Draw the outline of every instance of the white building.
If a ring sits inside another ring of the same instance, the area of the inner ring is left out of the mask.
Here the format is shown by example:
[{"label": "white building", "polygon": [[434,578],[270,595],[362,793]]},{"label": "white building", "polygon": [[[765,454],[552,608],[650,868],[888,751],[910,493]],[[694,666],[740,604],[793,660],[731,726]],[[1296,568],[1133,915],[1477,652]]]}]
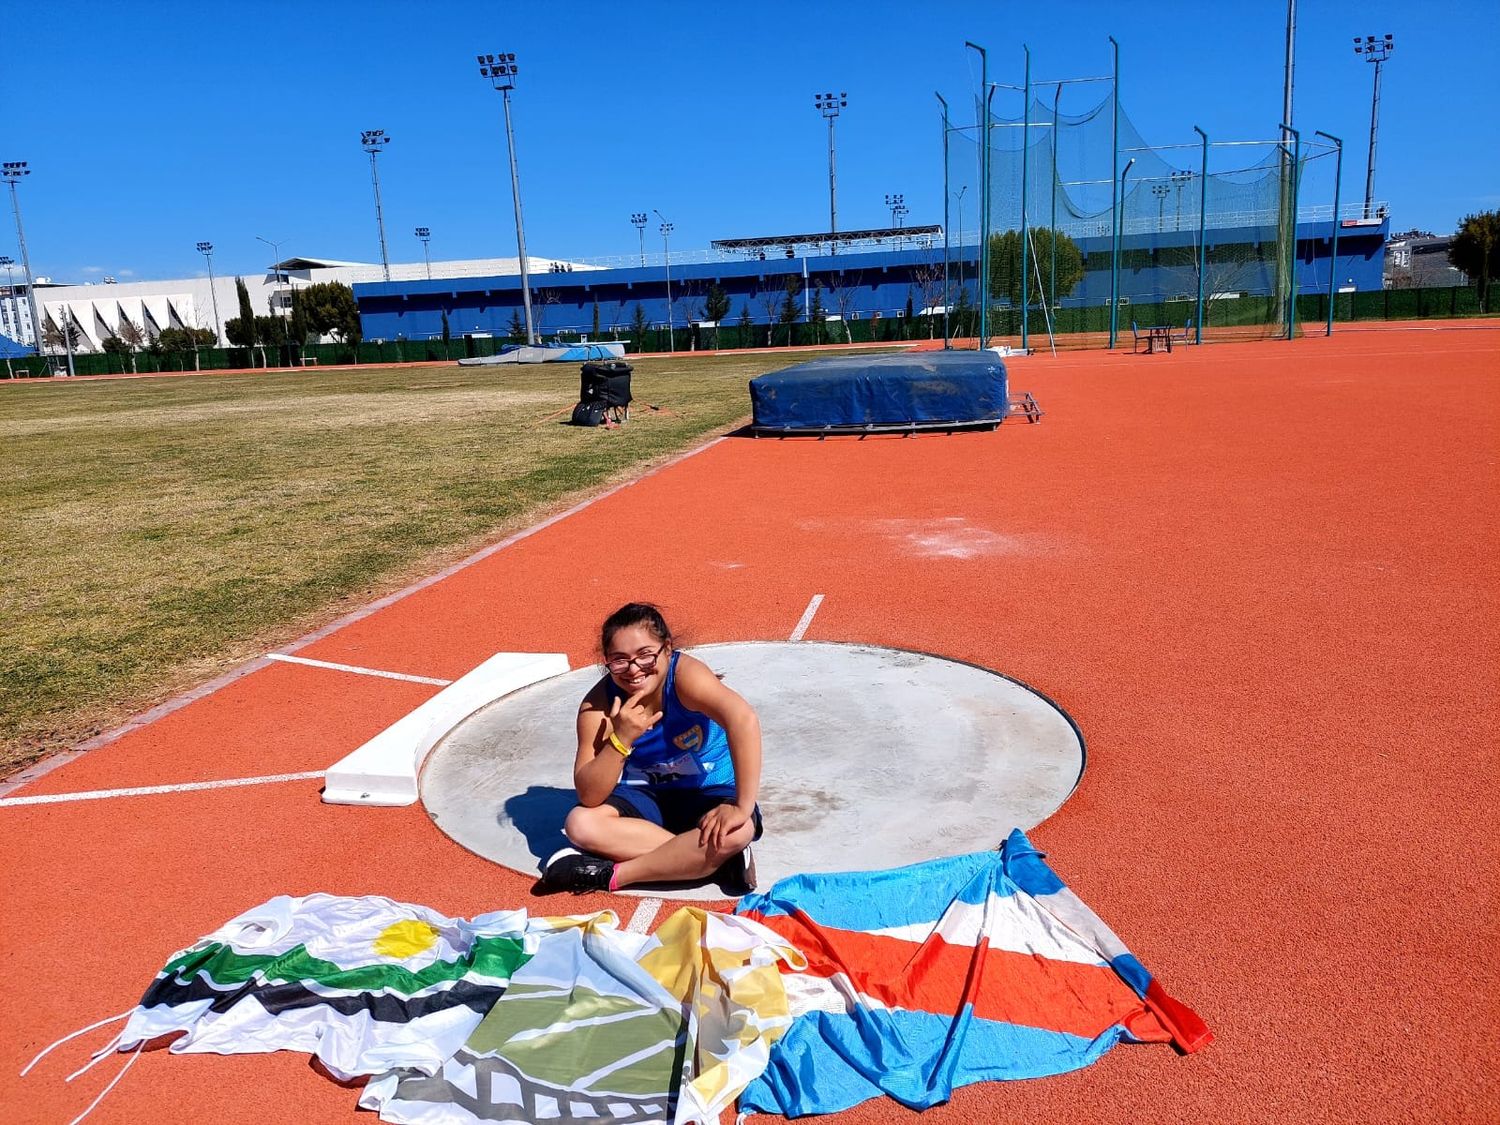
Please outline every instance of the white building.
[{"label": "white building", "polygon": [[[174,280],[72,285],[36,285],[37,304],[44,328],[58,329],[70,320],[78,332],[78,351],[101,352],[105,341],[118,334],[127,317],[148,341],[167,328],[206,328],[218,332],[221,347],[229,344],[223,333],[223,323],[240,315],[234,275],[217,276],[212,287],[207,277]],[[327,282],[377,282],[385,279],[381,264],[293,256],[273,265],[265,275],[244,277],[254,315],[291,315],[291,289]],[[394,281],[519,274],[519,258],[500,258],[414,263],[391,263],[390,280]],[[559,270],[576,271],[601,267],[527,256],[532,274]],[[30,324],[23,297],[21,316]]]}]

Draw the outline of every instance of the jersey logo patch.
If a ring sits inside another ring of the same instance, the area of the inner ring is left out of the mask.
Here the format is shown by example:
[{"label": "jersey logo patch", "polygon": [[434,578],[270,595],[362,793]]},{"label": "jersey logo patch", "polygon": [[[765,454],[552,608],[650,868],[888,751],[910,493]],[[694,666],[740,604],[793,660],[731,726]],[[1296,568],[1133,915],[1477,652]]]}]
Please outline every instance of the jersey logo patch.
[{"label": "jersey logo patch", "polygon": [[697,752],[702,748],[704,737],[702,725],[695,725],[672,739],[674,743],[679,749],[691,752]]}]

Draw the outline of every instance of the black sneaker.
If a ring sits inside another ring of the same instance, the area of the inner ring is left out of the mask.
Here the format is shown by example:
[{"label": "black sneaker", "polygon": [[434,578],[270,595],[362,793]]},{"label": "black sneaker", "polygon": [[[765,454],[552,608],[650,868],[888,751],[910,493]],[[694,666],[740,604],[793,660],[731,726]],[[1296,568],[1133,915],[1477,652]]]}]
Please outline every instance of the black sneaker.
[{"label": "black sneaker", "polygon": [[541,889],[548,891],[570,891],[577,895],[593,891],[608,890],[615,864],[607,859],[582,853],[572,848],[564,848],[550,857],[545,866],[540,882]]},{"label": "black sneaker", "polygon": [[757,884],[755,863],[751,847],[747,846],[740,854],[725,862],[719,870],[718,875],[723,890],[737,898],[755,891]]}]

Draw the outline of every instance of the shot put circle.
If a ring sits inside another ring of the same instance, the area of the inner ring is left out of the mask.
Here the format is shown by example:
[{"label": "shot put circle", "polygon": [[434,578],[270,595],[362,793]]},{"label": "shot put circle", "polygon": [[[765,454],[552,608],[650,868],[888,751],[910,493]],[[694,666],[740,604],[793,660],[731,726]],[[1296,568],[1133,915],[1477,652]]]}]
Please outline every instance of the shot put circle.
[{"label": "shot put circle", "polygon": [[[699,646],[689,649],[756,708],[763,729],[764,763],[759,798],[766,834],[754,847],[760,889],[790,874],[886,868],[996,847],[1013,828],[1030,829],[1059,809],[1078,784],[1086,761],[1084,740],[1070,717],[1049,699],[1016,680],[979,666],[918,652],[866,645],[814,642],[740,642]],[[577,705],[604,671],[593,665],[533,684],[490,703],[458,723],[432,751],[421,778],[421,800],[437,827],[466,849],[516,871],[535,874],[546,857],[567,844],[560,826],[576,799],[571,783]],[[711,883],[686,887],[632,888],[634,893],[703,901],[729,896]]]}]

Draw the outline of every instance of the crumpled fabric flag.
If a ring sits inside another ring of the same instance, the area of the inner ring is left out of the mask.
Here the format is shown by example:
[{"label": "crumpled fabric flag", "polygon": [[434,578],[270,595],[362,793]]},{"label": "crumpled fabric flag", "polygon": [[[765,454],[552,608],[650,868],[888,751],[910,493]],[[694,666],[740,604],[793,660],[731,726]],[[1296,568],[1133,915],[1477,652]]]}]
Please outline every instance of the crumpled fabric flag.
[{"label": "crumpled fabric flag", "polygon": [[779,966],[806,967],[799,954],[777,935],[747,919],[683,907],[649,936],[619,930],[611,921],[599,920],[543,942],[465,1045],[435,1076],[399,1072],[371,1080],[360,1102],[386,1120],[411,1125],[472,1125],[479,1122],[716,1122],[743,1087],[764,1069],[772,1043],[788,1027],[790,1016]]},{"label": "crumpled fabric flag", "polygon": [[806,955],[808,968],[783,975],[793,1017],[791,1028],[774,1044],[766,1071],[746,1087],[739,1110],[796,1116],[841,1111],[882,1093],[916,1110],[947,1101],[956,1087],[977,1081],[1027,1078],[1062,1073],[1088,1065],[1119,1041],[1171,1042],[1187,1052],[1205,1045],[1213,1036],[1194,1012],[1172,999],[1104,923],[1055,875],[1021,832],[1015,831],[999,851],[947,858],[887,871],[793,876],[739,902],[738,912],[773,929]]},{"label": "crumpled fabric flag", "polygon": [[528,922],[526,911],[499,911],[468,920],[448,918],[426,908],[372,896],[354,898],[315,894],[303,897],[280,896],[242,914],[172,957],[148,988],[120,1035],[120,1051],[163,1035],[185,1032],[169,1046],[173,1052],[253,1053],[286,1049],[309,1052],[341,1079],[384,1072],[398,1065],[434,1073],[464,1042],[503,993],[513,972],[533,954],[542,933],[555,929],[558,921]]}]

